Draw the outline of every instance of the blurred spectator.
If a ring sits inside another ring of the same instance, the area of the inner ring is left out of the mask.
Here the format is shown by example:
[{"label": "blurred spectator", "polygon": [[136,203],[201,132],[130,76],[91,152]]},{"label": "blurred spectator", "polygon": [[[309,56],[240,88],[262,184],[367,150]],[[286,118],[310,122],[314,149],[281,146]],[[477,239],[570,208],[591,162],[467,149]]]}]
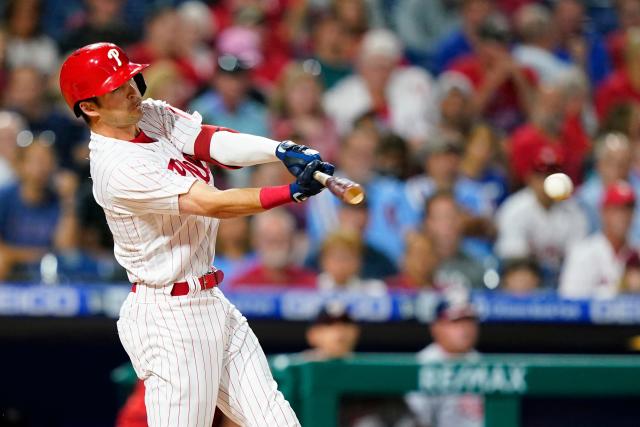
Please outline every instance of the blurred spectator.
[{"label": "blurred spectator", "polygon": [[478,124],[470,131],[459,168],[462,180],[470,181],[479,187],[480,205],[489,210],[480,213],[487,215],[493,215],[498,207],[506,197],[508,192],[508,186],[507,177],[501,164],[503,157],[500,142],[497,135],[488,125]]},{"label": "blurred spectator", "polygon": [[250,97],[251,84],[250,75],[250,66],[235,56],[224,55],[219,57],[217,62],[218,68],[215,76],[211,82],[211,88],[203,94],[198,97],[190,104],[190,108],[199,112],[202,116],[204,122],[233,129],[241,132],[264,136],[270,136],[267,123],[267,111],[264,106]]},{"label": "blurred spectator", "polygon": [[[344,141],[340,154],[339,170],[335,172],[337,176],[344,176],[361,184],[367,193],[369,218],[365,233],[366,242],[385,254],[397,264],[402,256],[404,232],[410,228],[412,219],[407,210],[403,184],[395,179],[381,176],[375,172],[375,156],[378,146],[378,136],[369,130],[354,130]],[[313,247],[317,247],[326,235],[340,227],[338,212],[341,202],[328,191],[324,191],[306,203],[307,221],[307,231]]]},{"label": "blurred spectator", "polygon": [[[607,133],[597,140],[594,151],[596,164],[594,172],[589,178],[576,192],[577,199],[587,216],[591,232],[599,231],[601,227],[601,204],[604,188],[620,180],[628,180],[632,182],[638,179],[631,174],[631,167],[633,159],[633,153],[631,144],[628,138],[622,133]],[[636,193],[640,188],[634,189]]]},{"label": "blurred spectator", "polygon": [[511,171],[517,183],[523,183],[532,166],[532,162],[536,161],[536,155],[542,148],[547,147],[558,153],[562,158],[565,172],[570,176],[575,183],[580,183],[582,179],[583,167],[587,155],[590,149],[590,141],[584,129],[579,111],[575,111],[570,103],[570,92],[567,87],[561,84],[551,86],[544,86],[539,89],[535,98],[535,104],[530,122],[520,127],[513,133],[509,142],[509,152]]},{"label": "blurred spectator", "polygon": [[619,288],[619,294],[640,294],[640,257],[637,251],[634,251],[625,263],[624,271]]},{"label": "blurred spectator", "polygon": [[222,284],[223,288],[227,283],[233,282],[234,278],[240,275],[246,270],[255,264],[256,258],[251,246],[251,241],[249,222],[248,217],[236,217],[222,220],[220,223],[216,243],[216,252],[214,260],[214,265],[225,273],[225,283]]},{"label": "blurred spectator", "polygon": [[617,105],[629,102],[640,103],[640,75],[638,71],[640,68],[640,28],[635,27],[627,30],[624,54],[624,64],[606,78],[599,87],[596,93],[595,103],[598,114],[601,120],[607,117],[614,107]]},{"label": "blurred spectator", "polygon": [[464,138],[470,130],[476,119],[472,107],[472,100],[475,94],[473,86],[470,80],[463,74],[456,72],[445,72],[440,75],[437,82],[438,105],[435,111],[438,115],[439,129],[439,133],[445,137],[458,138]]},{"label": "blurred spectator", "polygon": [[555,56],[553,51],[555,43],[553,28],[554,23],[550,11],[541,4],[531,4],[521,8],[517,13],[515,19],[517,31],[521,38],[521,43],[513,51],[513,58],[522,66],[527,67],[535,71],[541,83],[546,84],[552,84],[574,67]]},{"label": "blurred spectator", "polygon": [[283,209],[276,209],[265,212],[254,218],[251,232],[253,245],[257,254],[257,263],[229,283],[230,287],[251,285],[292,286],[312,287],[316,285],[316,276],[313,272],[297,266],[292,263],[293,253],[293,241],[295,226],[295,222],[292,216]]},{"label": "blurred spectator", "polygon": [[364,35],[370,27],[369,23],[369,19],[367,6],[373,2],[364,0],[332,0],[332,10],[333,14],[349,34],[358,38]]},{"label": "blurred spectator", "polygon": [[517,64],[509,51],[510,34],[508,24],[505,18],[500,15],[493,15],[482,22],[478,30],[474,53],[468,55],[457,60],[450,65],[449,70],[464,74],[472,83],[476,92],[471,101],[472,111],[476,116],[484,118],[493,126],[506,131],[510,131],[525,120],[531,109],[533,92],[536,82],[536,77],[534,72]]},{"label": "blurred spectator", "polygon": [[454,0],[404,0],[395,3],[391,17],[394,29],[406,47],[408,55],[412,62],[420,64],[435,72],[440,70],[435,68],[434,57],[436,52],[437,42],[460,26],[460,1]]},{"label": "blurred spectator", "polygon": [[415,167],[412,160],[412,156],[407,143],[404,139],[392,133],[384,133],[381,137],[376,156],[376,170],[379,174],[403,181],[413,174]]},{"label": "blurred spectator", "polygon": [[26,129],[26,124],[19,114],[7,111],[0,111],[0,189],[14,182],[16,178],[16,173],[15,166],[18,147],[17,143],[19,134]]},{"label": "blurred spectator", "polygon": [[477,33],[480,26],[493,11],[494,7],[492,0],[462,0],[461,11],[461,22],[458,28],[441,40],[436,47],[436,57],[435,62],[436,72],[439,73],[445,70],[457,59],[461,57],[472,53],[473,47],[477,40]]},{"label": "blurred spectator", "polygon": [[439,262],[435,249],[433,241],[424,233],[416,232],[409,232],[406,237],[405,253],[401,265],[401,270],[398,275],[388,278],[386,281],[392,289],[399,289],[415,291],[428,290],[432,290],[437,288],[435,281],[435,275]]},{"label": "blurred spectator", "polygon": [[[49,140],[36,139],[25,147],[18,150],[17,161],[18,183],[0,190],[0,278],[4,279],[11,275],[15,278],[28,278],[32,280],[37,276],[37,264],[47,251],[65,251],[75,249],[76,243],[75,190],[78,184],[75,176],[69,173],[59,174],[53,179],[56,166],[55,156]],[[55,187],[51,188],[52,181]]]},{"label": "blurred spectator", "polygon": [[558,0],[553,3],[553,28],[555,32],[555,54],[561,59],[573,64],[582,69],[589,78],[593,86],[598,85],[610,73],[610,61],[603,41],[598,33],[587,24],[587,18],[584,5],[582,0]]},{"label": "blurred spectator", "polygon": [[273,135],[276,140],[296,139],[298,143],[306,145],[319,151],[325,161],[333,162],[337,159],[339,147],[339,138],[333,121],[324,113],[321,102],[322,98],[322,89],[315,74],[313,69],[309,69],[309,62],[302,63],[291,63],[284,69],[272,97]]},{"label": "blurred spectator", "polygon": [[617,13],[618,27],[608,34],[606,38],[606,46],[614,71],[624,67],[625,59],[625,47],[627,35],[629,30],[635,27],[640,27],[640,3],[636,0],[618,0],[613,2]]},{"label": "blurred spectator", "polygon": [[503,266],[500,286],[500,290],[507,293],[520,296],[526,296],[538,291],[542,284],[542,278],[540,270],[535,260],[528,258],[513,258],[505,260]]},{"label": "blurred spectator", "polygon": [[21,114],[27,122],[30,130],[36,133],[53,132],[55,143],[53,147],[56,151],[59,165],[67,169],[73,169],[77,167],[74,157],[74,150],[87,139],[87,130],[81,121],[71,117],[64,111],[53,109],[46,97],[45,78],[35,67],[19,67],[11,70],[6,90],[4,94],[4,104],[7,109],[15,111]]},{"label": "blurred spectator", "polygon": [[182,75],[178,67],[172,61],[164,60],[156,61],[156,62],[146,69],[144,73],[145,82],[147,86],[145,94],[145,98],[149,98],[162,100],[179,109],[185,110],[192,94],[192,88]]},{"label": "blurred spectator", "polygon": [[[62,52],[68,52],[92,43],[108,41],[121,46],[125,46],[134,41],[135,35],[125,22],[122,15],[125,0],[84,0],[85,6],[85,12],[74,27],[64,35],[60,45]],[[174,37],[175,33],[167,29],[170,33],[170,37]]]},{"label": "blurred spectator", "polygon": [[[479,354],[474,348],[478,340],[479,330],[477,315],[472,306],[465,302],[451,302],[444,300],[436,308],[435,319],[430,327],[433,342],[417,354],[417,358],[420,363],[440,362],[451,360],[473,361],[479,359]],[[448,395],[436,396],[428,395],[418,392],[412,392],[407,395],[405,399],[414,416],[418,427],[479,427],[483,426],[484,406],[482,397],[477,395]]]},{"label": "blurred spectator", "polygon": [[[184,61],[188,62],[196,75],[198,86],[206,84],[212,77],[215,71],[215,58],[210,45],[213,39],[215,30],[210,9],[202,2],[198,0],[189,0],[180,4],[177,8],[180,29],[177,34],[176,43],[176,50]],[[155,98],[165,100],[172,105],[176,106],[164,98]]]},{"label": "blurred spectator", "polygon": [[616,181],[606,186],[601,203],[602,231],[597,233],[575,244],[568,253],[560,280],[560,286],[559,291],[562,296],[568,298],[609,298],[618,295],[619,285],[624,271],[626,259],[630,257],[632,250],[629,246],[627,238],[634,212],[635,204],[635,197],[633,189],[629,184],[623,181]]},{"label": "blurred spectator", "polygon": [[[395,266],[388,256],[365,241],[362,241],[362,264],[360,270],[360,276],[364,279],[368,279],[372,278],[379,279],[394,275],[397,271]],[[365,231],[369,221],[368,203],[365,198],[363,202],[357,205],[343,204],[339,207],[338,216],[338,222],[340,230],[361,236],[365,235]],[[305,264],[312,269],[318,269],[318,253],[312,253]]]},{"label": "blurred spectator", "polygon": [[562,170],[562,156],[552,147],[543,147],[533,154],[534,160],[526,178],[526,187],[508,197],[498,210],[496,216],[498,236],[495,246],[496,254],[502,259],[525,257],[532,257],[541,267],[544,287],[557,287],[557,276],[568,248],[587,234],[588,227],[586,218],[575,200],[571,199],[557,203],[547,195],[543,188],[544,180],[548,175]]},{"label": "blurred spectator", "polygon": [[434,244],[435,253],[440,262],[435,275],[435,282],[440,288],[457,290],[462,289],[483,288],[484,282],[484,268],[463,251],[461,244],[463,236],[464,215],[453,194],[448,191],[438,191],[426,201],[424,224],[424,231]]},{"label": "blurred spectator", "polygon": [[375,112],[376,118],[381,125],[409,141],[412,146],[420,146],[427,139],[434,124],[427,120],[434,115],[429,112],[433,107],[434,90],[431,78],[426,72],[416,67],[399,67],[402,56],[402,47],[396,36],[388,30],[378,29],[368,31],[363,38],[357,60],[357,74],[344,79],[325,94],[324,104],[327,112],[334,120],[340,133],[344,135],[352,129],[355,120],[369,111]]},{"label": "blurred spectator", "polygon": [[7,4],[5,10],[5,18],[7,33],[7,65],[12,68],[26,66],[36,67],[41,74],[50,74],[57,65],[58,50],[54,40],[40,32],[40,24],[43,10],[41,0],[10,0]]},{"label": "blurred spectator", "polygon": [[337,82],[351,74],[351,65],[349,61],[349,56],[352,42],[348,35],[346,30],[338,20],[332,16],[320,17],[313,26],[312,51],[314,59],[317,60],[320,66],[320,79],[323,83],[323,87],[327,90],[331,89]]},{"label": "blurred spectator", "polygon": [[385,283],[377,279],[363,279],[360,274],[363,262],[363,244],[361,236],[351,231],[343,231],[339,230],[327,236],[321,246],[319,258],[320,270],[317,285],[319,291],[340,291],[355,292],[373,295],[384,295],[386,291]]},{"label": "blurred spectator", "polygon": [[435,193],[439,191],[453,191],[457,201],[466,211],[473,215],[480,215],[491,214],[492,208],[488,200],[483,199],[482,189],[480,185],[460,176],[460,165],[462,150],[462,141],[458,139],[434,136],[424,150],[423,158],[424,170],[423,174],[412,177],[406,183],[406,195],[409,210],[415,223],[419,222],[424,213],[425,202]]},{"label": "blurred spectator", "polygon": [[355,323],[342,304],[336,301],[329,301],[319,312],[312,325],[309,326],[306,332],[306,339],[310,349],[303,352],[302,355],[309,360],[323,360],[339,358],[344,358],[352,355],[357,345],[360,334],[360,327]]}]

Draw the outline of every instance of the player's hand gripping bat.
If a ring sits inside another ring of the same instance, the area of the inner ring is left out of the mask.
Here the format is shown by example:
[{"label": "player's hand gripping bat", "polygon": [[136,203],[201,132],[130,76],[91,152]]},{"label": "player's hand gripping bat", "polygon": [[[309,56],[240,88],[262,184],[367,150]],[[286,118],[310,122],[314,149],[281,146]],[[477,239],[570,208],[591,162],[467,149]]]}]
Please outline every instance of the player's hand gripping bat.
[{"label": "player's hand gripping bat", "polygon": [[313,175],[314,179],[319,182],[331,191],[336,196],[344,202],[350,204],[355,205],[361,203],[365,197],[365,193],[362,187],[357,183],[346,178],[336,177],[329,175],[319,171],[315,171]]}]

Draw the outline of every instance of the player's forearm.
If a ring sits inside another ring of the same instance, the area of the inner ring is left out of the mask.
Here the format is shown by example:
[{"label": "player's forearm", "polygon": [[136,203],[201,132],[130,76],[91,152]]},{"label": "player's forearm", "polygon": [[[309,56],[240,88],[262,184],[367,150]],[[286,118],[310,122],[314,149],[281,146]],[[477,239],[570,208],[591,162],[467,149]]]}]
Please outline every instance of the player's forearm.
[{"label": "player's forearm", "polygon": [[210,163],[215,162],[230,166],[248,166],[277,161],[276,150],[280,142],[254,135],[239,133],[223,130],[218,130],[214,127],[205,125],[195,140],[185,143],[183,150],[186,154],[193,155],[200,160],[206,161]]},{"label": "player's forearm", "polygon": [[271,208],[291,202],[292,198],[288,185],[277,187],[231,189],[223,191],[217,191],[211,187],[198,182],[193,185],[189,192],[180,196],[179,201],[179,209],[181,214],[188,214],[212,217],[223,219],[249,215],[259,213]]}]

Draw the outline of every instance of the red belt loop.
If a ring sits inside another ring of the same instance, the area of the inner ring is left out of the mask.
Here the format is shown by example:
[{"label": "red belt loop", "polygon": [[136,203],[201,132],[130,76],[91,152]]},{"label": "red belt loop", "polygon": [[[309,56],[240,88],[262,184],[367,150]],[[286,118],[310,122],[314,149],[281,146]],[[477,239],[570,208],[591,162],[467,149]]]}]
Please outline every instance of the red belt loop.
[{"label": "red belt loop", "polygon": [[[201,290],[211,289],[218,285],[222,282],[224,278],[224,274],[222,270],[214,269],[213,271],[206,274],[198,278],[200,285]],[[177,282],[173,284],[171,292],[171,296],[181,296],[189,294],[189,285],[186,281],[184,282]],[[132,283],[131,291],[135,293],[137,289],[137,283]]]}]

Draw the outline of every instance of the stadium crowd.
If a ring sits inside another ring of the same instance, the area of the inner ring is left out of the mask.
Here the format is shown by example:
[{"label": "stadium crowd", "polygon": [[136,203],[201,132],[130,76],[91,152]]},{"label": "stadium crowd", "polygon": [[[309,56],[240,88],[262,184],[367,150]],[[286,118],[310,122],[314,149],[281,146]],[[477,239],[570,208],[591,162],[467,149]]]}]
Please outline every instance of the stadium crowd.
[{"label": "stadium crowd", "polygon": [[[316,149],[337,166],[337,174],[361,183],[368,193],[365,205],[345,206],[327,191],[303,204],[278,209],[257,216],[221,221],[215,265],[227,274],[222,288],[274,285],[332,290],[341,289],[377,294],[396,289],[411,291],[451,288],[504,290],[519,295],[553,290],[568,298],[610,297],[621,293],[640,292],[640,211],[635,208],[640,191],[640,1],[516,0],[157,0],[7,0],[4,5],[0,31],[0,280],[10,282],[122,282],[128,279],[113,257],[113,243],[101,209],[94,201],[88,167],[88,130],[65,107],[57,86],[60,63],[70,51],[91,42],[110,41],[124,46],[133,61],[153,64],[145,73],[147,96],[202,115],[205,122],[280,140],[289,139]],[[273,163],[234,171],[212,167],[219,188],[277,185],[292,179],[283,165]],[[572,198],[558,203],[542,190],[545,176],[560,171],[569,174],[577,188]]]}]

